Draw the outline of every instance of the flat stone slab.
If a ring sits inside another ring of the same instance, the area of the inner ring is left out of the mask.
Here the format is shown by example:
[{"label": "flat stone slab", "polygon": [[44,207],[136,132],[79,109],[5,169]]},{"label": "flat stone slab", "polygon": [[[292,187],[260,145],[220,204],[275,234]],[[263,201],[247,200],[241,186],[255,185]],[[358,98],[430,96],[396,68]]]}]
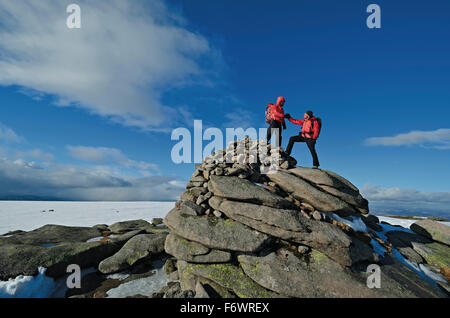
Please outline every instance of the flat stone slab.
[{"label": "flat stone slab", "polygon": [[228,263],[222,264],[195,264],[187,263],[183,268],[183,274],[198,276],[208,279],[225,288],[231,291],[241,298],[279,298],[280,295],[272,291],[266,289],[259,285],[246,275],[239,266],[233,265]]},{"label": "flat stone slab", "polygon": [[346,202],[328,193],[317,188],[310,183],[301,178],[295,176],[289,173],[278,171],[276,173],[268,174],[269,179],[274,182],[284,190],[292,195],[297,199],[303,202],[305,202],[311,205],[316,209],[322,212],[333,212],[341,216],[348,216],[361,214],[355,208]]},{"label": "flat stone slab", "polygon": [[361,282],[350,276],[346,270],[323,254],[314,250],[308,255],[308,259],[303,260],[298,257],[290,250],[283,248],[277,251],[261,257],[254,255],[240,255],[238,258],[240,264],[246,274],[259,284],[268,289],[287,296],[299,298],[336,297],[374,297],[375,293]]},{"label": "flat stone slab", "polygon": [[226,220],[214,217],[202,216],[195,216],[184,214],[182,209],[175,208],[166,215],[164,222],[175,234],[186,239],[199,243],[207,247],[214,249],[248,252],[253,252],[262,249],[266,243],[270,240],[269,236],[254,230],[245,225],[229,219]]},{"label": "flat stone slab", "polygon": [[347,180],[342,177],[335,174],[329,174],[326,170],[301,167],[297,167],[287,170],[287,171],[310,182],[318,185],[322,185],[332,187],[338,189],[348,189],[356,193],[359,193],[359,190],[352,184]]},{"label": "flat stone slab", "polygon": [[180,260],[183,260],[192,263],[221,263],[230,262],[232,257],[230,252],[213,249],[204,246],[198,243],[190,241],[173,234],[169,234],[166,240],[165,245],[165,249],[166,253],[171,255]]},{"label": "flat stone slab", "polygon": [[429,220],[421,220],[410,225],[410,229],[418,234],[432,239],[450,246],[450,227],[435,221]]},{"label": "flat stone slab", "polygon": [[428,264],[438,267],[450,267],[450,247],[446,246],[446,245],[435,242],[431,243],[425,243],[412,242],[413,247],[415,251],[419,254],[426,260]]},{"label": "flat stone slab", "polygon": [[347,188],[345,189],[337,189],[329,186],[323,185],[318,185],[318,187],[330,194],[346,202],[356,208],[360,212],[364,214],[368,214],[369,212],[368,201],[361,196],[361,194],[353,192],[353,191]]},{"label": "flat stone slab", "polygon": [[33,276],[38,273],[38,267],[47,267],[46,275],[50,277],[59,277],[65,275],[67,266],[71,264],[77,264],[82,268],[93,266],[97,266],[101,260],[114,254],[120,249],[121,245],[112,243],[94,242],[86,243],[74,242],[72,243],[63,243],[49,247],[22,244],[18,245],[11,245],[7,244],[0,246],[0,280],[6,281],[10,278],[14,278],[20,275]]},{"label": "flat stone slab", "polygon": [[226,176],[220,176],[212,175],[208,184],[208,189],[216,196],[237,200],[245,201],[249,201],[260,204],[277,208],[288,208],[292,207],[292,203],[277,195],[247,180],[236,177]]},{"label": "flat stone slab", "polygon": [[367,279],[370,274],[363,270],[349,270],[335,262],[322,253],[313,250],[308,254],[301,257],[286,247],[262,256],[252,255],[242,255],[238,256],[239,263],[246,274],[263,287],[290,297],[307,298],[315,298],[319,297],[332,298],[340,297],[349,298],[377,298],[392,297],[396,298],[423,297],[443,297],[433,286],[426,284],[418,285],[415,280],[420,277],[410,270],[398,263],[393,263],[388,271],[392,276],[394,268],[404,273],[402,283],[385,274],[382,267],[381,272],[381,289],[367,287]]},{"label": "flat stone slab", "polygon": [[118,272],[129,268],[138,261],[147,257],[158,254],[164,251],[164,245],[167,234],[141,234],[133,237],[125,243],[123,247],[116,253],[100,262],[98,269],[104,274],[108,274]]},{"label": "flat stone slab", "polygon": [[152,227],[152,225],[148,222],[144,220],[131,220],[129,221],[118,222],[109,226],[109,229],[113,232],[117,233],[121,233],[136,230],[140,230]]},{"label": "flat stone slab", "polygon": [[57,244],[65,242],[85,242],[90,239],[101,236],[103,232],[97,227],[74,227],[58,225],[46,225],[34,230],[27,232],[22,232],[15,234],[11,237],[4,238],[0,238],[0,245],[5,244],[23,244],[41,246],[44,244]]}]

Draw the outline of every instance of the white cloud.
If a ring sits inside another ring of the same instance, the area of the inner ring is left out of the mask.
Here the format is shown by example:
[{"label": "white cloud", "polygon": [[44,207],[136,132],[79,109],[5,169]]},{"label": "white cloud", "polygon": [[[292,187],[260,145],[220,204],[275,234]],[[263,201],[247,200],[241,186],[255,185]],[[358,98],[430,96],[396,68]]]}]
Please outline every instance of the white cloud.
[{"label": "white cloud", "polygon": [[10,161],[6,159],[0,159],[0,197],[11,196],[23,196],[28,195],[76,200],[111,200],[115,201],[140,200],[177,200],[184,189],[181,182],[170,177],[162,176],[155,176],[139,178],[120,176],[113,168],[105,166],[97,166],[86,168],[69,165],[55,165],[50,169],[46,169],[21,159]]},{"label": "white cloud", "polygon": [[375,210],[392,213],[402,211],[412,213],[427,215],[439,214],[440,215],[450,216],[450,191],[432,192],[422,192],[415,189],[404,189],[396,187],[388,188],[384,188],[369,184],[365,184],[362,189],[361,192],[364,197],[369,200],[371,209],[371,211],[373,206]]},{"label": "white cloud", "polygon": [[450,203],[450,191],[434,192],[421,192],[417,190],[413,189],[403,189],[396,187],[388,188],[384,188],[367,184],[363,186],[363,191],[368,199],[379,200],[391,201],[424,202],[433,202]]},{"label": "white cloud", "polygon": [[100,147],[74,146],[66,146],[71,156],[77,159],[89,162],[97,163],[102,164],[119,164],[128,168],[135,168],[146,171],[147,170],[151,170],[158,171],[157,165],[150,163],[142,161],[138,161],[132,160],[128,158],[119,150],[114,148]]},{"label": "white cloud", "polygon": [[14,142],[16,143],[22,141],[22,138],[17,135],[12,129],[0,123],[0,140],[6,141],[9,142]]},{"label": "white cloud", "polygon": [[54,155],[50,153],[45,152],[40,149],[34,149],[32,150],[31,150],[23,152],[19,152],[18,151],[17,156],[21,157],[34,159],[46,161],[50,161],[54,160]]},{"label": "white cloud", "polygon": [[390,137],[375,137],[366,139],[365,144],[368,145],[399,146],[410,145],[420,145],[427,146],[438,149],[450,149],[450,129],[439,129],[432,131],[412,131],[408,133],[400,134]]},{"label": "white cloud", "polygon": [[54,96],[56,105],[80,107],[118,123],[150,130],[163,123],[168,118],[183,120],[175,109],[168,107],[161,102],[162,96],[168,89],[206,80],[210,68],[199,65],[219,63],[220,56],[203,36],[186,29],[186,24],[181,16],[171,13],[161,0],[144,1],[124,0],[94,1],[81,0],[77,1],[81,8],[82,29],[70,29],[66,28],[66,8],[72,1],[41,0],[37,1],[17,0],[1,0],[0,5],[0,85],[19,85],[26,92],[35,91],[38,99],[45,93]]}]

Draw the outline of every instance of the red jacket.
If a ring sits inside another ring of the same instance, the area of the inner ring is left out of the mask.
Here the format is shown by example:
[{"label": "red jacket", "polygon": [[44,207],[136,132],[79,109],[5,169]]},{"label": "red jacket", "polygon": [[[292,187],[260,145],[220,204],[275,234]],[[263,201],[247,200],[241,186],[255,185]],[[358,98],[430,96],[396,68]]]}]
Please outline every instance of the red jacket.
[{"label": "red jacket", "polygon": [[280,106],[280,102],[285,100],[284,99],[283,97],[279,97],[277,101],[277,104],[271,106],[270,113],[270,119],[278,121],[282,123],[285,123],[284,116],[284,109]]},{"label": "red jacket", "polygon": [[292,118],[289,118],[289,121],[293,123],[298,125],[302,125],[302,128],[301,133],[302,137],[307,138],[317,139],[319,135],[319,123],[316,119],[316,117],[313,117],[307,120],[296,120]]}]

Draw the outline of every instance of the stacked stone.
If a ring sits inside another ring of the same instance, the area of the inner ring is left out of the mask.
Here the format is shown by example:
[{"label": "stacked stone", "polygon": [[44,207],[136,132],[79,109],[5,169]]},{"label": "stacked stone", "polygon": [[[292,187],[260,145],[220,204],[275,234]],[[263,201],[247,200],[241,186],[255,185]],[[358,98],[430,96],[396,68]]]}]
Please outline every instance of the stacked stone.
[{"label": "stacked stone", "polygon": [[[282,148],[275,148],[261,140],[252,140],[247,137],[242,141],[232,141],[227,148],[216,151],[211,155],[205,158],[202,164],[197,164],[196,169],[186,186],[186,190],[181,196],[181,201],[189,202],[185,204],[196,211],[197,215],[213,215],[217,217],[223,217],[223,213],[212,208],[207,201],[214,195],[208,188],[208,182],[212,176],[235,176],[242,179],[247,179],[255,183],[259,183],[265,186],[269,191],[280,194],[285,195],[277,185],[262,174],[265,166],[268,169],[274,169],[275,153],[279,156],[277,162],[280,168],[288,169],[295,166],[297,162],[295,159],[285,154]],[[298,200],[292,199],[292,202],[296,202],[300,204]],[[264,156],[257,155],[264,153]]]},{"label": "stacked stone", "polygon": [[[366,287],[366,264],[381,263],[379,256],[372,248],[372,239],[389,246],[378,238],[373,230],[368,233],[355,232],[352,228],[341,222],[343,217],[350,221],[360,217],[372,230],[379,226],[377,220],[368,214],[368,202],[360,194],[358,189],[346,179],[330,171],[296,167],[296,161],[280,149],[263,148],[263,153],[272,154],[264,158],[251,158],[251,152],[233,152],[243,143],[233,142],[225,149],[217,151],[198,165],[180,200],[163,220],[170,230],[165,243],[165,252],[177,258],[176,271],[182,290],[194,292],[199,297],[350,297],[411,297],[419,295],[414,288],[404,288],[401,283],[391,277],[400,274],[410,273],[412,285],[416,274],[390,257],[389,263],[397,265],[390,269],[391,276],[383,274],[383,289],[371,289]],[[260,149],[262,143],[245,138],[244,143],[248,149]],[[236,162],[222,161],[223,156],[229,156]],[[431,291],[427,290],[427,296],[437,296]],[[274,161],[280,164],[274,167]]]}]

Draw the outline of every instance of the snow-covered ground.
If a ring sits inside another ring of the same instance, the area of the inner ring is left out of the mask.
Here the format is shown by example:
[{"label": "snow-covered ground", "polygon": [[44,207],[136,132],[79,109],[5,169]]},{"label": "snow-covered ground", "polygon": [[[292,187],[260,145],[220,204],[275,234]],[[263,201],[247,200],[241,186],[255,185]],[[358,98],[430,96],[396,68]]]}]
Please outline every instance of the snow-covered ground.
[{"label": "snow-covered ground", "polygon": [[[38,270],[38,275],[34,276],[28,276],[20,275],[15,278],[12,278],[7,281],[0,281],[0,298],[64,298],[67,290],[67,286],[66,281],[69,274],[57,279],[51,278],[45,275],[46,268],[40,266]],[[88,274],[97,271],[92,267],[81,270],[81,278]]]},{"label": "snow-covered ground", "polygon": [[[392,225],[399,225],[405,228],[407,228],[409,229],[412,224],[418,221],[419,220],[403,219],[390,217],[382,216],[376,216],[379,218],[380,222],[383,221],[384,221]],[[450,222],[438,222],[449,226],[450,226]]]},{"label": "snow-covered ground", "polygon": [[116,222],[130,220],[143,219],[149,221],[153,218],[164,217],[174,206],[174,202],[80,202],[46,201],[0,201],[0,235],[11,231],[20,230],[29,231],[38,228],[47,224],[54,224],[72,226],[92,226],[98,224],[112,224]]},{"label": "snow-covered ground", "polygon": [[168,279],[163,268],[165,259],[154,262],[155,270],[153,271],[154,275],[150,276],[150,277],[138,279],[130,281],[108,291],[106,296],[109,298],[123,298],[136,295],[150,295],[157,292],[162,288],[167,285]]},{"label": "snow-covered ground", "polygon": [[46,276],[45,275],[46,268],[40,267],[39,270],[39,274],[35,277],[29,276],[25,276],[21,275],[13,279],[9,279],[8,281],[0,281],[0,298],[18,297],[19,298],[42,298],[46,297],[53,291],[55,287],[55,283],[53,279]]}]

